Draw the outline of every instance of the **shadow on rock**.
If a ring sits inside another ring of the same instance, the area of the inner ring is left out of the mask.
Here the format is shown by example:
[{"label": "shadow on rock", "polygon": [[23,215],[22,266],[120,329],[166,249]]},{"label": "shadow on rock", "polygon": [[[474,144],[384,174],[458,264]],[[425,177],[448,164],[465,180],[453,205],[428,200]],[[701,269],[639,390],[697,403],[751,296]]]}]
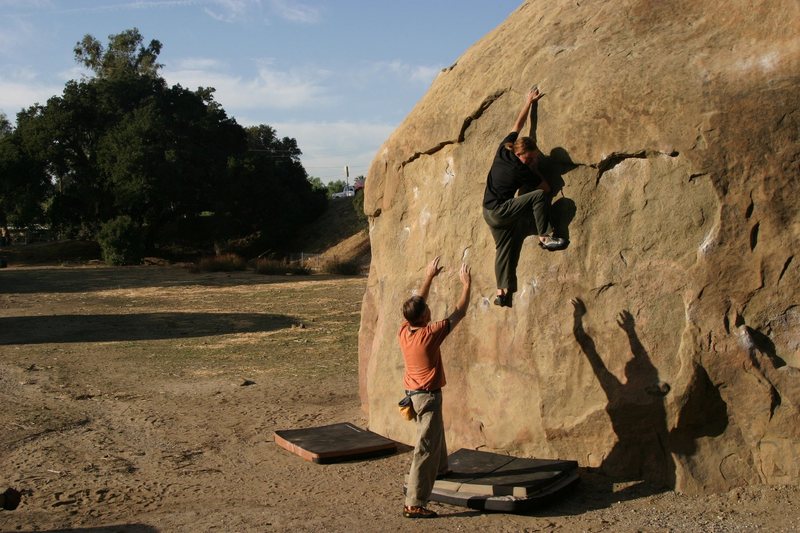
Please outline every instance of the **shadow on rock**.
[{"label": "shadow on rock", "polygon": [[627,311],[623,311],[618,315],[617,324],[626,333],[633,357],[625,364],[624,381],[609,371],[598,352],[594,341],[584,330],[582,320],[587,311],[584,303],[578,298],[572,300],[574,311],[573,333],[592,368],[608,400],[606,408],[617,441],[602,463],[600,470],[622,480],[633,481],[644,480],[670,487],[675,487],[675,464],[670,452],[664,396],[670,392],[670,385],[660,381],[658,371],[636,333],[634,317]]}]

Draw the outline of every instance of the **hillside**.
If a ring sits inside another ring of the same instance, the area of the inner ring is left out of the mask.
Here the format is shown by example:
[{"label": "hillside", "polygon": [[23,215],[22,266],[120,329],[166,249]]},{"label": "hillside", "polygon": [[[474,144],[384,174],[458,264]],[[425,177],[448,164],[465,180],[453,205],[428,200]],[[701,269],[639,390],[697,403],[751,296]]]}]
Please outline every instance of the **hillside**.
[{"label": "hillside", "polygon": [[302,229],[297,235],[294,241],[293,253],[320,254],[318,261],[355,262],[364,270],[368,268],[371,258],[369,236],[366,222],[359,219],[353,205],[353,198],[341,198],[330,200],[326,211],[319,218]]},{"label": "hillside", "polygon": [[353,206],[354,198],[338,198],[329,200],[327,210],[317,219],[300,230],[295,237],[292,249],[298,252],[320,253],[357,234],[361,230],[367,230],[367,223],[359,219]]}]

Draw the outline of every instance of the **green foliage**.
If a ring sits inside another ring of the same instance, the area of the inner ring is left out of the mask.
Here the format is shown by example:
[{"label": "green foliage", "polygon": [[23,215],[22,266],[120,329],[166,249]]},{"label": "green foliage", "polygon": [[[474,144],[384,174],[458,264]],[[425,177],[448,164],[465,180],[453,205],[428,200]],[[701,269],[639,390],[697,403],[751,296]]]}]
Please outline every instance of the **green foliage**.
[{"label": "green foliage", "polygon": [[356,214],[358,221],[363,224],[364,227],[366,227],[368,222],[368,218],[364,211],[364,189],[359,189],[355,194],[353,201],[353,208]]},{"label": "green foliage", "polygon": [[9,121],[6,114],[0,111],[0,138],[4,137],[11,134],[13,130]]},{"label": "green foliage", "polygon": [[98,234],[98,240],[103,258],[107,264],[116,265],[139,264],[143,258],[145,249],[142,228],[126,215],[122,215],[106,222],[102,225]]},{"label": "green foliage", "polygon": [[147,47],[143,47],[143,38],[138,29],[134,28],[110,36],[107,50],[96,38],[88,34],[74,47],[74,54],[76,61],[93,70],[98,78],[111,78],[127,76],[143,76],[156,77],[161,66],[156,61],[163,45],[158,41],[152,39]]},{"label": "green foliage", "polygon": [[332,194],[343,191],[347,183],[345,180],[334,180],[327,184],[328,194],[329,198]]},{"label": "green foliage", "polygon": [[20,143],[20,137],[12,132],[0,137],[0,225],[10,224],[16,226],[21,226],[41,222],[43,218],[43,209],[42,202],[46,195],[53,187],[47,177],[44,164],[35,158],[31,157]]},{"label": "green foliage", "polygon": [[314,190],[299,159],[301,153],[294,139],[285,137],[281,139],[277,138],[275,130],[266,124],[246,129],[248,151],[229,160],[229,180],[226,188],[220,191],[217,199],[220,204],[214,209],[217,214],[225,214],[230,220],[238,223],[238,231],[246,234],[262,228],[261,245],[265,248],[279,248],[298,226],[319,216],[326,207],[327,202],[323,192]]},{"label": "green foliage", "polygon": [[[186,89],[178,85],[170,87],[158,74],[161,43],[152,40],[146,47],[137,29],[110,36],[107,49],[89,34],[75,47],[75,59],[95,71],[96,77],[66,83],[62,94],[19,113],[15,130],[0,119],[0,217],[24,223],[45,221],[65,237],[95,238],[105,224],[125,216],[144,233],[139,233],[147,247],[168,244],[158,240],[169,234],[173,244],[187,235],[201,236],[204,243],[225,242],[259,234],[260,241],[252,246],[262,249],[279,249],[298,226],[317,217],[327,206],[326,194],[312,184],[300,162],[301,152],[293,138],[278,138],[274,129],[266,125],[241,128],[214,99],[214,88]],[[212,214],[213,224],[208,224],[203,214]]]},{"label": "green foliage", "polygon": [[327,185],[325,185],[319,177],[309,177],[308,180],[312,187],[312,191],[319,191],[323,193],[327,196],[328,194],[328,190]]},{"label": "green foliage", "polygon": [[322,182],[321,178],[317,177],[311,177],[307,179],[312,186],[312,190],[317,191],[324,194],[328,200],[335,193],[341,192],[348,183],[344,180],[336,180],[329,182],[326,184]]}]

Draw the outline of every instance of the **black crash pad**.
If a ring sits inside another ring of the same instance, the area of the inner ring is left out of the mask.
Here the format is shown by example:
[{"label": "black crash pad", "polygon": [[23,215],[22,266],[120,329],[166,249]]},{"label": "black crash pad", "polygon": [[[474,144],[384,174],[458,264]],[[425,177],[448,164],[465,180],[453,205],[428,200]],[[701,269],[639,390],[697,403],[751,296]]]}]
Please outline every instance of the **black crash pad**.
[{"label": "black crash pad", "polygon": [[579,480],[576,461],[520,458],[480,451],[461,449],[448,456],[448,463],[451,473],[435,482],[430,500],[476,509],[509,512],[519,512],[529,510],[545,498],[556,494]]},{"label": "black crash pad", "polygon": [[397,452],[397,446],[395,442],[380,435],[347,423],[340,423],[324,426],[301,429],[281,430],[275,432],[275,440],[276,444],[309,461],[322,464],[358,459],[390,454]]}]

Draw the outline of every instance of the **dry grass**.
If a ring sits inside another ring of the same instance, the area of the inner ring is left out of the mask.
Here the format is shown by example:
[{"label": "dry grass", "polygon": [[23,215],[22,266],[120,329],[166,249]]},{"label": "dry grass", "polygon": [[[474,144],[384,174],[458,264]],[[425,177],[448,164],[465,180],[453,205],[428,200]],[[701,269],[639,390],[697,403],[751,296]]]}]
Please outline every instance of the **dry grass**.
[{"label": "dry grass", "polygon": [[25,244],[18,243],[8,247],[0,248],[0,257],[4,257],[10,266],[25,265],[74,263],[81,263],[100,260],[100,246],[94,241],[85,241],[67,240],[60,241]]},{"label": "dry grass", "polygon": [[196,270],[203,272],[228,272],[244,270],[248,267],[245,260],[236,254],[230,253],[201,258],[196,265]]},{"label": "dry grass", "polygon": [[179,267],[106,267],[7,269],[2,272],[3,281],[14,288],[14,307],[7,300],[13,295],[0,293],[0,346],[14,346],[14,360],[40,362],[42,349],[80,353],[82,361],[110,358],[136,370],[137,374],[179,370],[185,372],[214,367],[216,372],[242,374],[249,370],[260,373],[282,369],[294,375],[312,375],[321,380],[331,371],[357,373],[356,345],[365,278],[336,278],[320,275],[301,278],[258,275],[252,271],[194,273]]},{"label": "dry grass", "polygon": [[272,259],[258,259],[255,264],[255,272],[259,274],[272,275],[284,275],[288,274],[297,275],[308,275],[312,272],[308,268],[303,265],[295,263],[290,263],[283,261]]},{"label": "dry grass", "polygon": [[330,257],[323,260],[320,264],[320,271],[331,274],[352,276],[360,274],[362,267],[356,260],[340,260],[335,257]]}]

